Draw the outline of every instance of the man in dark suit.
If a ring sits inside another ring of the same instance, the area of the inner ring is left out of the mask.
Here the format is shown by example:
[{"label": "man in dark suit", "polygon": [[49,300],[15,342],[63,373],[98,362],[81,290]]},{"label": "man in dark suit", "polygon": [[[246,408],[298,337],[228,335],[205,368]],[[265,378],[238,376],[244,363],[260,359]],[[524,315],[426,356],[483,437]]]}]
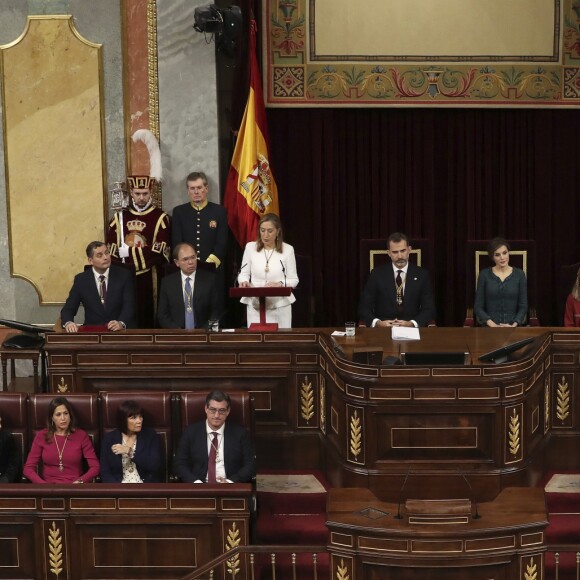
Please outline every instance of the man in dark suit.
[{"label": "man in dark suit", "polygon": [[255,474],[255,458],[248,432],[241,426],[226,422],[230,410],[231,402],[228,395],[220,391],[213,391],[206,398],[205,408],[206,420],[189,425],[184,432],[174,459],[173,471],[184,483],[231,483],[250,482]]},{"label": "man in dark suit", "polygon": [[391,259],[392,263],[373,269],[361,296],[359,307],[359,315],[368,327],[381,326],[385,327],[398,326],[427,326],[436,316],[435,304],[429,275],[426,270],[410,263],[408,259],[411,248],[405,235],[401,233],[393,233],[388,239],[389,248],[388,253]]},{"label": "man in dark suit", "polygon": [[208,266],[210,270],[215,268],[216,278],[216,292],[220,299],[219,308],[223,311],[225,303],[225,268],[223,264],[226,257],[229,232],[227,211],[224,206],[208,200],[209,189],[207,175],[203,172],[197,171],[189,174],[186,178],[186,185],[189,202],[175,207],[172,213],[172,247],[175,248],[179,243],[186,242],[194,247],[200,263]]},{"label": "man in dark suit", "polygon": [[74,282],[61,313],[61,319],[63,326],[67,332],[73,333],[78,331],[79,327],[73,320],[81,303],[85,306],[85,325],[106,326],[108,330],[115,331],[135,327],[135,303],[133,281],[130,272],[120,267],[111,266],[111,255],[106,244],[99,241],[93,241],[85,248],[90,268],[75,276]]},{"label": "man in dark suit", "polygon": [[161,328],[206,328],[209,319],[219,320],[222,313],[220,309],[221,301],[220,290],[216,288],[216,276],[215,272],[197,268],[197,254],[194,247],[188,243],[181,243],[176,246],[173,251],[174,262],[180,270],[162,279],[158,308],[158,321]]}]

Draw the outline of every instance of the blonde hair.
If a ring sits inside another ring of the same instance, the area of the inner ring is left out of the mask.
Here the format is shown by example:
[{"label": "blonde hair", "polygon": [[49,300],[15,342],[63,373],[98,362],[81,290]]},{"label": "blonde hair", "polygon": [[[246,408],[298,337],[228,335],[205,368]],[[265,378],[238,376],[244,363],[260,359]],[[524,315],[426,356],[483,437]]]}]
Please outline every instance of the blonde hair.
[{"label": "blonde hair", "polygon": [[271,222],[273,226],[277,229],[277,235],[275,243],[275,250],[281,253],[283,249],[283,234],[281,221],[278,215],[273,213],[267,213],[258,221],[257,232],[256,249],[259,253],[264,247],[260,233],[260,228],[264,222]]}]

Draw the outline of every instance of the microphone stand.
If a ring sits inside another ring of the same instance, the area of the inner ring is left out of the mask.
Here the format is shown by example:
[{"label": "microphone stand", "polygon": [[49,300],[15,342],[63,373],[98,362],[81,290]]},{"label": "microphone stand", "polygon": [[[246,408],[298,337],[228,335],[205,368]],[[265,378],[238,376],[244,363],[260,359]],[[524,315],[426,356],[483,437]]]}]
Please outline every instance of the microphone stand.
[{"label": "microphone stand", "polygon": [[282,269],[284,277],[284,287],[288,286],[287,285],[287,283],[286,270],[282,260],[280,260],[280,262]]}]

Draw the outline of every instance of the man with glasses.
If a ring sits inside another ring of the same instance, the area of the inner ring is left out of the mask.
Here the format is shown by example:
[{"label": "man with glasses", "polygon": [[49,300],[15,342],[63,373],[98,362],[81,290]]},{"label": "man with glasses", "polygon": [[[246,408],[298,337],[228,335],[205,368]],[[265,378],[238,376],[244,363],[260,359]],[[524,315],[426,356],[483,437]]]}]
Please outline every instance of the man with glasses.
[{"label": "man with glasses", "polygon": [[226,393],[219,391],[213,391],[206,398],[205,406],[206,420],[189,425],[184,432],[174,459],[173,472],[185,483],[235,483],[250,482],[255,474],[255,462],[253,449],[248,432],[241,426],[226,421],[230,411],[231,401]]},{"label": "man with glasses", "polygon": [[160,328],[206,328],[209,320],[219,320],[221,316],[219,292],[215,289],[216,273],[210,271],[197,268],[198,258],[195,248],[190,243],[180,243],[174,248],[173,253],[174,262],[180,270],[162,279],[158,308],[158,320]]}]

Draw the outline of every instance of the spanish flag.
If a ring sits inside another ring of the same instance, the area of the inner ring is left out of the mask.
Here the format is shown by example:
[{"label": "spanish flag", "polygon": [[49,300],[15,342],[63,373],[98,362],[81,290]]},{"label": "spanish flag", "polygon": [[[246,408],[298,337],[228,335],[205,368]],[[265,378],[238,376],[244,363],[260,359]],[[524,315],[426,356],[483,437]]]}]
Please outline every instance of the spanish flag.
[{"label": "spanish flag", "polygon": [[261,83],[256,54],[256,22],[252,20],[250,26],[250,85],[248,98],[238,135],[225,190],[224,204],[228,212],[228,223],[239,244],[243,247],[248,242],[256,239],[258,221],[265,213],[275,213],[279,215],[278,192],[269,161],[267,124]]}]

